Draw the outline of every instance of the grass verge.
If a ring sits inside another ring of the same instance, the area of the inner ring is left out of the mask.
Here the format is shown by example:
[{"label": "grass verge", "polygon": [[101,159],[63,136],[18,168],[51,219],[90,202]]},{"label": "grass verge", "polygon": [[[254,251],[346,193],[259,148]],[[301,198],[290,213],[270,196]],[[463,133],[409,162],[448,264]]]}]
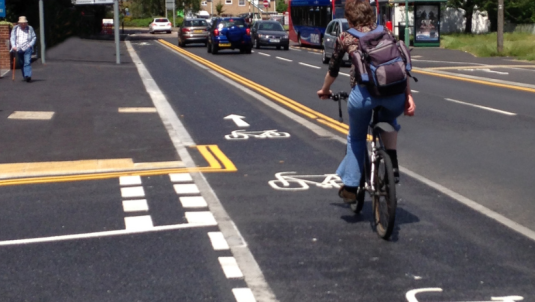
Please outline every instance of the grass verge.
[{"label": "grass verge", "polygon": [[520,60],[526,60],[535,61],[535,35],[527,33],[504,33],[504,53],[497,53],[497,33],[490,33],[488,34],[473,35],[469,34],[452,34],[442,35],[441,40],[441,47],[448,49],[462,50],[470,53],[478,57],[484,57],[503,56],[514,57]]}]

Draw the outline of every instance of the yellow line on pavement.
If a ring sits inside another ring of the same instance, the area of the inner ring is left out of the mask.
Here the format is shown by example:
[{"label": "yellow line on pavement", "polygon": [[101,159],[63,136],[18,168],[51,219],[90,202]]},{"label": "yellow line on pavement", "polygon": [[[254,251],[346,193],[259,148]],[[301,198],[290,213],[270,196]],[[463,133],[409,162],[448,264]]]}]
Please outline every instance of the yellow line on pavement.
[{"label": "yellow line on pavement", "polygon": [[210,61],[193,54],[171,43],[160,39],[159,42],[168,47],[212,69],[227,77],[264,95],[309,118],[315,120],[323,120],[321,123],[326,125],[337,131],[347,134],[349,127],[348,125],[339,122],[323,114],[313,110],[303,105],[272,90],[247,79],[236,74],[215,64]]},{"label": "yellow line on pavement", "polygon": [[420,69],[413,69],[412,72],[415,73],[429,75],[439,77],[456,80],[474,83],[491,86],[510,89],[528,92],[535,93],[535,89],[526,87],[503,84],[487,81],[479,80],[458,76],[449,75],[427,71]]},{"label": "yellow line on pavement", "polygon": [[[0,171],[2,171],[0,182],[0,186],[48,183],[78,181],[97,180],[115,178],[132,175],[145,176],[161,175],[175,173],[187,173],[200,172],[204,173],[219,172],[236,172],[237,169],[230,159],[221,151],[217,145],[198,145],[197,148],[209,164],[211,166],[205,167],[194,167],[190,168],[186,167],[180,162],[133,163],[131,159],[91,160],[56,162],[30,163],[6,164],[0,165]],[[8,167],[13,171],[22,167],[29,173],[26,174],[18,174],[14,173],[10,175],[3,170],[3,167]],[[95,168],[95,163],[100,163],[100,168]],[[56,167],[69,167],[73,168],[63,169]],[[176,163],[181,163],[178,167]],[[129,166],[128,163],[134,164]],[[62,173],[64,175],[56,175]],[[223,164],[224,168],[220,165]]]}]

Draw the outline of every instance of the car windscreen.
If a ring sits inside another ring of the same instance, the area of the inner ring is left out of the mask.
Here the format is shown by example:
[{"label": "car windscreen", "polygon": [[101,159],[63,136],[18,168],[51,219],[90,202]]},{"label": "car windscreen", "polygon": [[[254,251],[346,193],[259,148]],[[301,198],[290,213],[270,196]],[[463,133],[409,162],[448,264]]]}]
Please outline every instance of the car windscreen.
[{"label": "car windscreen", "polygon": [[184,21],[184,27],[206,27],[207,25],[206,21],[204,20],[187,20],[189,21]]},{"label": "car windscreen", "polygon": [[219,25],[220,29],[222,27],[230,27],[235,26],[241,28],[245,27],[245,23],[243,19],[230,19],[226,20],[221,20],[220,24]]},{"label": "car windscreen", "polygon": [[154,23],[155,22],[169,22],[168,19],[155,19]]},{"label": "car windscreen", "polygon": [[259,27],[259,30],[279,31],[284,31],[283,27],[279,24],[281,23],[276,23],[272,22],[274,23],[261,23]]},{"label": "car windscreen", "polygon": [[349,28],[349,24],[346,22],[342,22],[342,31],[344,32],[348,30]]}]

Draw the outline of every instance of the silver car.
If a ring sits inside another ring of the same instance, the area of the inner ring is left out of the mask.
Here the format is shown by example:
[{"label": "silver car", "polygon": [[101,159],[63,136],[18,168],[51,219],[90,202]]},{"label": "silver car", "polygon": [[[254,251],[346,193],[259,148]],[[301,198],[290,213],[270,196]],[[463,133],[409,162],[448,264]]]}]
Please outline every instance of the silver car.
[{"label": "silver car", "polygon": [[[345,18],[338,18],[332,20],[327,26],[324,33],[323,42],[322,61],[324,64],[328,64],[330,59],[333,54],[336,40],[342,32],[349,30],[349,24]],[[345,53],[343,59],[343,63],[347,64],[351,64],[349,57],[347,53]]]},{"label": "silver car", "polygon": [[189,43],[202,43],[206,46],[209,33],[208,28],[208,24],[205,18],[193,18],[184,20],[182,25],[179,30],[178,35],[178,46],[183,47]]}]

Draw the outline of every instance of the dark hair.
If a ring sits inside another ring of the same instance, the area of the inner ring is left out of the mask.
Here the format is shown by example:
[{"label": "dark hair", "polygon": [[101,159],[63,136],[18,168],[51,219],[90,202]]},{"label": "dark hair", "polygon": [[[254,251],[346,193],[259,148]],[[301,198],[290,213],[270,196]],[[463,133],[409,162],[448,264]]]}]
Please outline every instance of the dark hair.
[{"label": "dark hair", "polygon": [[354,26],[370,26],[375,23],[375,16],[372,8],[368,1],[364,0],[347,0],[345,4],[345,16],[348,21]]}]

